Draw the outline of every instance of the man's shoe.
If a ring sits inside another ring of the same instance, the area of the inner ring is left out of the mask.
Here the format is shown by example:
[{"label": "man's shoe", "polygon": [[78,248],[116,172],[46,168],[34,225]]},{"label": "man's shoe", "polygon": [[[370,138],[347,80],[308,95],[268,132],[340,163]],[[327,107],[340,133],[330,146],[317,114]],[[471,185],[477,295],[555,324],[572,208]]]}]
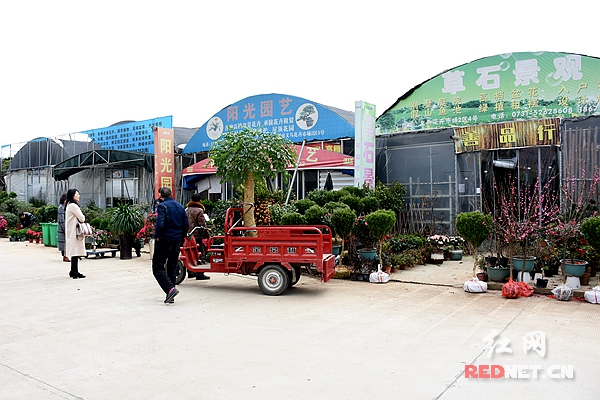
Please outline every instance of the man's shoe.
[{"label": "man's shoe", "polygon": [[174,297],[179,294],[179,290],[175,288],[172,288],[167,295],[165,300],[164,303],[170,303],[172,299],[173,301],[174,299]]},{"label": "man's shoe", "polygon": [[196,280],[208,280],[211,278],[203,273],[198,273],[196,276]]}]

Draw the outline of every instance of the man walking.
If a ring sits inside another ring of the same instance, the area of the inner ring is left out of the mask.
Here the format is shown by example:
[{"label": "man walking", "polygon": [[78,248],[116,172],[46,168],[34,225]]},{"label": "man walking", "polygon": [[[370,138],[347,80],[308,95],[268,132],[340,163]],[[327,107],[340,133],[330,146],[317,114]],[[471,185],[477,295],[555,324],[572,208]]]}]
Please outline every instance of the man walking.
[{"label": "man walking", "polygon": [[178,263],[180,248],[189,228],[188,219],[183,206],[173,199],[171,189],[167,187],[162,187],[159,191],[161,202],[157,206],[157,217],[154,236],[155,240],[155,247],[152,262],[153,275],[162,289],[167,294],[164,303],[174,303],[174,297],[180,292],[175,287],[176,278],[178,269]]}]

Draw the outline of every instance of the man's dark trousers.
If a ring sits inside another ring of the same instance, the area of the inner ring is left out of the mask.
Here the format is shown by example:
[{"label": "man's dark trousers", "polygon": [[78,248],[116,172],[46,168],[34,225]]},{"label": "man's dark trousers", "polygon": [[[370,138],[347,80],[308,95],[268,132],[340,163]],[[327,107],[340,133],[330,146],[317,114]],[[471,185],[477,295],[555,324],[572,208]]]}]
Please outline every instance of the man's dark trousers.
[{"label": "man's dark trousers", "polygon": [[171,288],[175,287],[175,285],[178,269],[178,264],[181,242],[179,241],[167,241],[163,239],[155,241],[155,247],[152,262],[152,270],[155,278],[165,293],[168,294]]}]

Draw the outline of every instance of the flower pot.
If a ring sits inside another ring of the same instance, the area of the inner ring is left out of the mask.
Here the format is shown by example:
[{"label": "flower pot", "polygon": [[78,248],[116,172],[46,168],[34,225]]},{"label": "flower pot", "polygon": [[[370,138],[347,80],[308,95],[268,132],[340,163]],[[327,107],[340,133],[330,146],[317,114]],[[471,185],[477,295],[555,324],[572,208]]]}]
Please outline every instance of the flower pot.
[{"label": "flower pot", "polygon": [[435,249],[430,252],[431,263],[434,264],[442,264],[444,260],[444,257],[443,250],[439,249]]},{"label": "flower pot", "polygon": [[548,283],[548,279],[542,279],[538,278],[536,281],[536,287],[541,288],[546,288]]},{"label": "flower pot", "polygon": [[450,250],[450,260],[456,261],[457,260],[462,260],[463,255],[463,251],[459,249],[458,250],[454,249],[456,250]]},{"label": "flower pot", "polygon": [[527,257],[526,261],[522,256],[514,256],[513,259],[513,266],[516,271],[520,271],[529,272],[533,270],[536,257],[532,256]]},{"label": "flower pot", "polygon": [[[385,271],[388,275],[392,273],[391,272],[392,267],[390,266],[384,266],[384,273]],[[589,278],[588,276],[588,280],[589,282]]]},{"label": "flower pot", "polygon": [[339,255],[341,251],[341,245],[333,245],[332,248],[332,254],[335,255]]},{"label": "flower pot", "polygon": [[372,260],[376,258],[377,252],[375,249],[360,249],[362,250],[358,250],[359,255],[361,256],[366,260]]},{"label": "flower pot", "polygon": [[590,280],[590,272],[587,271],[583,273],[580,278],[580,284],[583,285],[588,285]]},{"label": "flower pot", "polygon": [[498,257],[489,256],[491,257],[485,257],[486,266],[487,268],[491,268],[495,267],[498,259],[496,258]]},{"label": "flower pot", "polygon": [[481,281],[487,282],[489,277],[488,278],[488,274],[484,272],[481,272],[476,274],[477,278]]},{"label": "flower pot", "polygon": [[490,281],[499,282],[503,282],[509,277],[510,273],[510,268],[496,267],[494,268],[488,268],[487,271],[488,277]]},{"label": "flower pot", "polygon": [[569,276],[581,277],[584,273],[586,269],[587,265],[587,261],[577,260],[573,262],[562,260],[561,261],[564,269],[564,273]]}]

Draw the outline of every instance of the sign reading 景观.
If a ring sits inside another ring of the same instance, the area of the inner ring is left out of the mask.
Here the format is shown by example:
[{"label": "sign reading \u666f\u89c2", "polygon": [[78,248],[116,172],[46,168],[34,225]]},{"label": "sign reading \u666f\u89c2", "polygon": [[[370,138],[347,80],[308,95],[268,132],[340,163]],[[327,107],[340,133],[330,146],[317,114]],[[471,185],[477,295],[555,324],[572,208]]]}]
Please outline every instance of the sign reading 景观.
[{"label": "sign reading \u666f\u89c2", "polygon": [[553,118],[565,118],[596,115],[600,115],[600,59],[577,54],[548,52],[523,52],[499,55],[480,59],[449,70],[427,81],[402,97],[377,120],[379,133],[390,133],[496,123],[508,121]]},{"label": "sign reading \u666f\u89c2", "polygon": [[174,130],[172,129],[154,127],[154,173],[156,198],[160,197],[158,192],[161,187],[169,187],[173,193],[173,197],[175,197],[175,188],[174,181],[175,177],[174,154]]}]

